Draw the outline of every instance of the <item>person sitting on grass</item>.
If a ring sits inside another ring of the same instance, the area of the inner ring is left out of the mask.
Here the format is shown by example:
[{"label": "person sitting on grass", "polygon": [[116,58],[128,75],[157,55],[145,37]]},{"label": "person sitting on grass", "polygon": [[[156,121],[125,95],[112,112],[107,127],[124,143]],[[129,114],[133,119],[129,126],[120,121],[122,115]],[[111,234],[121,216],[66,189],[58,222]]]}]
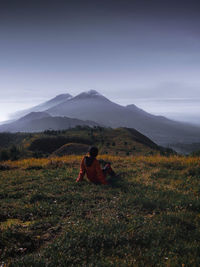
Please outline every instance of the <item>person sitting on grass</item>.
[{"label": "person sitting on grass", "polygon": [[109,175],[114,176],[115,174],[111,167],[110,163],[108,163],[103,167],[105,168],[101,169],[99,161],[96,158],[98,154],[98,148],[93,146],[89,150],[89,155],[84,157],[82,160],[79,174],[78,179],[77,177],[76,182],[79,182],[83,180],[85,173],[86,173],[88,180],[96,184],[103,184],[105,185],[110,184],[106,180],[107,175]]}]

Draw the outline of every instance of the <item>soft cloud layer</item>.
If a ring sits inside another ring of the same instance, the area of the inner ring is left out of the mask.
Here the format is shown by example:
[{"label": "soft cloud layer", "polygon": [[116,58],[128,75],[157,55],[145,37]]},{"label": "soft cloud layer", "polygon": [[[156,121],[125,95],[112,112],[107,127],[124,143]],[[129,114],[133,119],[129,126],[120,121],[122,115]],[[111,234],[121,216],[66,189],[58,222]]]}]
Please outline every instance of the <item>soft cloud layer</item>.
[{"label": "soft cloud layer", "polygon": [[[112,99],[122,103],[137,103],[135,99],[142,98],[154,99],[161,98],[200,98],[200,83],[199,79],[200,67],[200,20],[199,16],[200,6],[198,1],[154,1],[141,0],[137,1],[127,0],[77,1],[48,1],[48,6],[46,1],[20,1],[1,1],[0,6],[0,100],[8,103],[5,107],[2,103],[0,107],[1,114],[8,114],[15,106],[18,110],[18,104],[12,105],[13,101],[28,104],[39,102],[39,99],[47,99],[61,93],[70,93],[74,95],[82,91],[93,88]],[[158,105],[155,112],[159,112]],[[147,106],[142,107],[148,110]],[[1,115],[1,119],[6,115]]]}]

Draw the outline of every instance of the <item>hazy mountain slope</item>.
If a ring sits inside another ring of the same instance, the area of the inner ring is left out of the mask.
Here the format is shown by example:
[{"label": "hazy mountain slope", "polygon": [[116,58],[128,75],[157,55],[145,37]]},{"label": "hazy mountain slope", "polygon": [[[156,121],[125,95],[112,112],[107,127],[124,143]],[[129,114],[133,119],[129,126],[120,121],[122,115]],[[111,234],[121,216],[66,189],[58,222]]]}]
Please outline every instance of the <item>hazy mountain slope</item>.
[{"label": "hazy mountain slope", "polygon": [[200,128],[191,125],[170,120],[164,117],[152,115],[138,108],[134,105],[130,105],[126,107],[124,107],[112,102],[97,92],[93,90],[82,93],[77,96],[70,99],[56,106],[47,110],[48,113],[55,116],[67,116],[72,118],[76,118],[84,120],[91,120],[103,125],[114,128],[119,127],[123,127],[134,128],[142,133],[146,135],[150,138],[155,142],[161,144],[167,144],[177,142],[192,142],[200,140]]},{"label": "hazy mountain slope", "polygon": [[58,105],[68,100],[73,97],[69,94],[59,94],[61,95],[57,95],[56,97],[49,100],[45,102],[33,107],[29,109],[19,111],[15,113],[11,116],[12,118],[13,119],[17,119],[28,114],[32,112],[41,112],[53,107],[54,106]]},{"label": "hazy mountain slope", "polygon": [[33,112],[16,121],[8,124],[0,125],[0,132],[39,132],[44,131],[49,129],[58,130],[66,129],[74,127],[80,125],[95,126],[99,125],[97,123],[90,121],[85,121],[77,119],[73,119],[65,117],[53,117],[48,114],[49,113],[43,112]]},{"label": "hazy mountain slope", "polygon": [[23,123],[28,122],[34,120],[42,119],[46,118],[51,117],[47,112],[32,112],[28,114],[18,120],[17,123],[21,122],[25,122]]}]

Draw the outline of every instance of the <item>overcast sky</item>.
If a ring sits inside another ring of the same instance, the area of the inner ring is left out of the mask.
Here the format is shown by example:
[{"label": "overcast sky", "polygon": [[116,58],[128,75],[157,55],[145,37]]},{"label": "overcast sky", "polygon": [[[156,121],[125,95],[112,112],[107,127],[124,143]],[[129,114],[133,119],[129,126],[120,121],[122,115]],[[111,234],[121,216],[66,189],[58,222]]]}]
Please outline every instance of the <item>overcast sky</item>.
[{"label": "overcast sky", "polygon": [[[46,1],[38,0],[14,1],[0,0],[0,120],[6,119],[8,113],[43,101],[61,93],[70,93],[74,95],[90,89],[95,89],[117,103],[126,104],[134,103],[149,111],[158,114],[168,114],[173,117],[177,113],[184,117],[183,113],[187,111],[196,116],[196,121],[200,116],[200,63],[200,1],[168,0],[137,0],[90,0]],[[187,105],[185,101],[189,101],[191,105]]]}]

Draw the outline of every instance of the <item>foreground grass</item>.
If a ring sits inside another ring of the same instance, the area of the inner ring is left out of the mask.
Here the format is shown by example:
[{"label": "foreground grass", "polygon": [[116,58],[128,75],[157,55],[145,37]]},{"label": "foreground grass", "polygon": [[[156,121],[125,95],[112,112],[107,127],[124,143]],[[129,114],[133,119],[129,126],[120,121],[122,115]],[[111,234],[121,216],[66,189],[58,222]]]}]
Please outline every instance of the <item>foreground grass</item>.
[{"label": "foreground grass", "polygon": [[51,159],[29,160],[14,162],[8,162],[1,166],[0,177],[0,266],[7,266],[200,266],[200,201],[199,197],[200,189],[200,158],[168,157],[153,156],[149,157],[126,157],[100,156],[100,158],[111,161],[118,175],[113,182],[112,186],[97,186],[86,182],[75,184],[81,157],[77,156]]}]

